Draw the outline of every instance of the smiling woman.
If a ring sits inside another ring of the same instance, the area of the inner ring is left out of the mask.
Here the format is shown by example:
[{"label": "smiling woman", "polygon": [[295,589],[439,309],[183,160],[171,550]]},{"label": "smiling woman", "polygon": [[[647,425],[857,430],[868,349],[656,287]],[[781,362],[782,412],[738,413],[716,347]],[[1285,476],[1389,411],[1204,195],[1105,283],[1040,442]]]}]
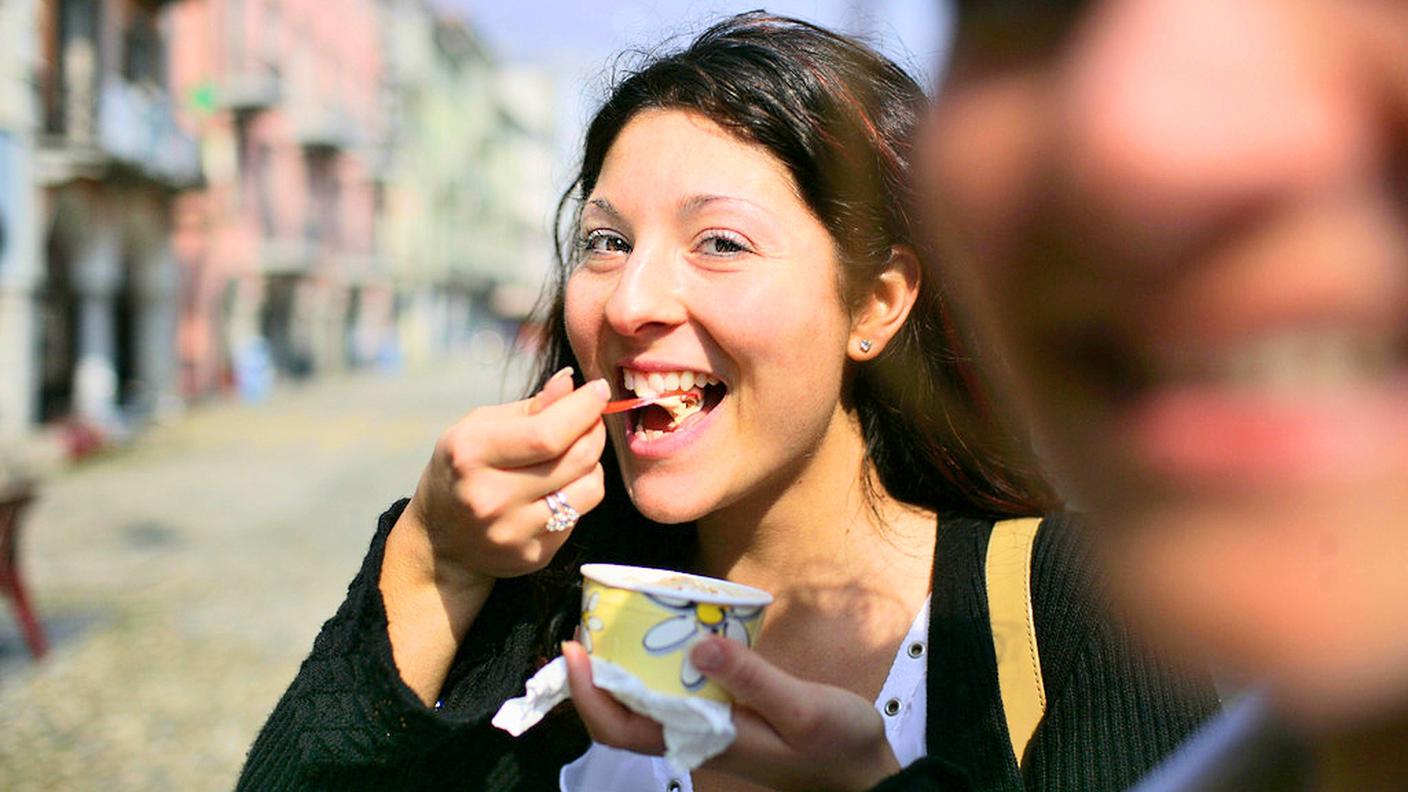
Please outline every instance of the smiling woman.
[{"label": "smiling woman", "polygon": [[[859,43],[798,21],[750,13],[720,22],[683,50],[652,59],[617,85],[587,130],[580,174],[562,202],[560,269],[544,311],[548,334],[532,398],[472,412],[444,434],[412,498],[384,514],[362,573],[253,748],[241,785],[255,790],[300,785],[597,790],[716,789],[866,789],[909,765],[891,789],[944,780],[946,789],[1123,790],[1216,706],[1200,676],[1167,673],[1105,613],[1078,534],[1058,515],[1043,521],[1031,563],[1016,576],[1028,584],[1047,712],[1027,744],[1008,734],[983,574],[994,520],[1038,514],[1051,503],[1040,480],[1004,461],[975,388],[979,378],[950,321],[942,284],[925,276],[908,184],[910,139],[926,103],[922,90],[901,70]],[[640,565],[705,575],[768,590],[776,599],[766,612],[682,605],[648,634],[646,650],[678,655],[685,684],[715,683],[733,695],[737,741],[695,772],[681,774],[661,759],[662,729],[594,687],[584,647],[566,640],[596,604],[582,601],[582,562]],[[577,711],[560,713],[515,740],[489,726],[489,716],[562,646]],[[750,631],[763,618],[751,649],[715,636]]]}]

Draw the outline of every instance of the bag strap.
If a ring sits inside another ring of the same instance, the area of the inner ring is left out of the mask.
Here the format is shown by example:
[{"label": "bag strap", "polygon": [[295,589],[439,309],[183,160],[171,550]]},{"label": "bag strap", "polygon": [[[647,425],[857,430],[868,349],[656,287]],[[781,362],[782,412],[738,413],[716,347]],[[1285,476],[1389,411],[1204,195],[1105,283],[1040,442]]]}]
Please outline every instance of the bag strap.
[{"label": "bag strap", "polygon": [[985,569],[988,604],[998,674],[999,692],[1013,753],[1020,768],[1025,750],[1045,712],[1046,700],[1037,643],[1031,596],[1031,561],[1040,517],[998,521],[993,527],[987,548]]}]

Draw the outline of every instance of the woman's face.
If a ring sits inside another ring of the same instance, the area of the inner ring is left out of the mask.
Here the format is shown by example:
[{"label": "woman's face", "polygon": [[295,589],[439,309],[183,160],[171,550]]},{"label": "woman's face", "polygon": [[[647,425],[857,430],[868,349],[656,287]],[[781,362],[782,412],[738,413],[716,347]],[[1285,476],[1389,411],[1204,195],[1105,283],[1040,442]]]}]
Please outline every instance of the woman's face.
[{"label": "woman's face", "polygon": [[848,425],[838,403],[851,323],[840,291],[835,241],[802,199],[786,167],[763,148],[739,140],[702,116],[675,110],[642,111],[623,128],[607,153],[600,176],[582,211],[578,263],[567,284],[565,309],[568,337],[586,378],[606,377],[618,398],[690,388],[703,397],[700,410],[677,418],[660,406],[607,417],[607,426],[627,488],[637,508],[649,518],[666,523],[689,521],[741,502],[762,508],[802,474],[830,436]]},{"label": "woman's face", "polygon": [[1321,717],[1408,695],[1408,310],[1408,5],[1380,0],[1107,0],[1091,3],[1064,46],[1003,63],[982,55],[960,62],[929,137],[931,196],[951,228],[945,239],[971,315],[1010,353],[1013,395],[1070,495],[1108,524],[1103,544],[1127,596],[1160,631],[1276,681],[1288,703]]}]

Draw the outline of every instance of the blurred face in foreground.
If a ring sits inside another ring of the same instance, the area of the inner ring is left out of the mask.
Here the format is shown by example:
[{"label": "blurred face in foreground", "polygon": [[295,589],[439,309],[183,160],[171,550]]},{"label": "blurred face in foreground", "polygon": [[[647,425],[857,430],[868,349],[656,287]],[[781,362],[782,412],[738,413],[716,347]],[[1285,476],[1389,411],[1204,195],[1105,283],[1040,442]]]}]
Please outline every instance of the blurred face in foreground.
[{"label": "blurred face in foreground", "polygon": [[1125,596],[1152,631],[1274,682],[1283,706],[1310,724],[1408,707],[1408,3],[1397,0],[1109,0],[1040,15],[1024,2],[1005,12],[969,4],[950,78],[925,142],[928,191],[949,271],[975,324],[1007,354],[1006,390],[1073,505],[1093,513]]}]

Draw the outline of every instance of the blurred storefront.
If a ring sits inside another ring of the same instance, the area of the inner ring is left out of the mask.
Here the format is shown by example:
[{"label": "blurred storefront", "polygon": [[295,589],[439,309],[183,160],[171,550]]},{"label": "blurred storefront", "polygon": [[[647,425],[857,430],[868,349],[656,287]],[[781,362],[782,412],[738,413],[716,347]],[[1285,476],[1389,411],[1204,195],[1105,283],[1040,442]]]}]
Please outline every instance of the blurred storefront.
[{"label": "blurred storefront", "polygon": [[39,188],[40,243],[35,299],[38,338],[36,420],[47,421],[74,414],[105,428],[120,429],[130,418],[151,415],[179,404],[174,356],[180,273],[171,244],[171,206],[176,193],[201,179],[195,139],[178,125],[166,79],[166,50],[163,15],[170,3],[151,0],[43,0],[38,7],[38,59],[35,70],[40,108],[33,176]]},{"label": "blurred storefront", "polygon": [[486,338],[513,339],[552,261],[550,223],[555,197],[556,88],[546,72],[500,63],[468,21],[446,19],[423,0],[48,0],[2,0],[0,4],[0,372],[0,439],[58,422],[119,434],[207,395],[234,391],[256,399],[278,378],[296,378],[360,365],[426,361]]}]

